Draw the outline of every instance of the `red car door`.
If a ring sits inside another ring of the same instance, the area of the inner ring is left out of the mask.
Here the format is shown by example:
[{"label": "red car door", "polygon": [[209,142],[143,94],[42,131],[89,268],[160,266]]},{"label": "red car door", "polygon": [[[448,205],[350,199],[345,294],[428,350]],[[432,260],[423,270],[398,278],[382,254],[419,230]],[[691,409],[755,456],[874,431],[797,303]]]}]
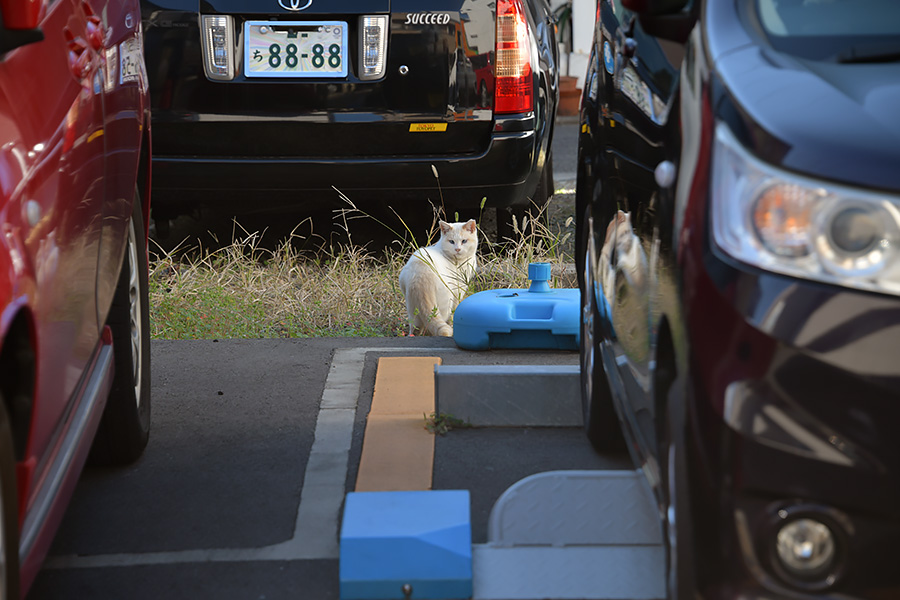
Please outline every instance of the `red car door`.
[{"label": "red car door", "polygon": [[[90,34],[95,36],[95,44],[104,57],[104,135],[106,154],[106,189],[103,214],[103,235],[100,248],[97,295],[100,323],[105,322],[107,309],[111,303],[123,254],[127,227],[132,214],[132,205],[135,198],[134,175],[137,169],[143,131],[143,111],[150,107],[142,106],[147,82],[142,55],[141,16],[138,2],[116,0],[81,0],[81,7],[87,18]],[[148,206],[150,198],[142,198],[142,206]]]},{"label": "red car door", "polygon": [[54,450],[55,442],[62,433],[69,403],[81,393],[82,376],[96,349],[100,328],[97,315],[96,284],[104,184],[103,74],[101,56],[91,44],[85,16],[77,0],[59,0],[48,4],[41,26],[46,39],[10,51],[0,63],[0,130],[3,165],[16,165],[18,184],[11,190],[6,208],[6,236],[14,236],[23,250],[24,271],[34,279],[32,302],[36,329],[37,381],[32,433],[26,457],[25,506],[33,503],[32,492]]}]

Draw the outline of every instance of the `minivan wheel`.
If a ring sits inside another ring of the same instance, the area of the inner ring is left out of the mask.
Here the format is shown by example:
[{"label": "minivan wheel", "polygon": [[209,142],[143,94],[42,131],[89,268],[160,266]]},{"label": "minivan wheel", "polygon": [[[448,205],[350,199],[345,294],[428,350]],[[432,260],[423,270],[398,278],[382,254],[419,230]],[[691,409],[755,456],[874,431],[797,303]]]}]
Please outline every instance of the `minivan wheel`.
[{"label": "minivan wheel", "polygon": [[151,405],[150,400],[150,343],[147,252],[140,199],[136,191],[132,217],[129,224],[126,252],[107,323],[112,330],[115,374],[111,391],[91,451],[91,462],[95,464],[122,465],[135,461],[143,452],[149,438]]},{"label": "minivan wheel", "polygon": [[694,598],[696,594],[693,565],[693,521],[690,508],[689,467],[687,456],[688,422],[681,390],[681,379],[676,379],[671,385],[667,394],[662,438],[659,443],[659,457],[664,506],[666,510],[663,521],[666,553],[666,574],[667,596],[670,600]]},{"label": "minivan wheel", "polygon": [[592,232],[592,224],[589,207],[584,216],[584,233],[582,239],[585,246],[582,256],[584,256],[583,275],[585,284],[581,292],[581,311],[580,338],[581,378],[583,421],[586,434],[590,442],[597,451],[602,452],[625,449],[625,444],[618,417],[614,408],[608,381],[603,367],[598,345],[601,338],[601,317],[597,296],[598,288],[595,284],[592,265],[596,255]]}]

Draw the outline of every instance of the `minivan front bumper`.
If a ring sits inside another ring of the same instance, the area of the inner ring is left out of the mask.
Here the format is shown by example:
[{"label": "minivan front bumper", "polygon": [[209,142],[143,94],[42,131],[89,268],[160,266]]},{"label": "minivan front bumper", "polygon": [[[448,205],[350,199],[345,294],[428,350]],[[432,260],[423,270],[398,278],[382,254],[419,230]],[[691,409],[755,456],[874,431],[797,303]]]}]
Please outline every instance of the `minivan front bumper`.
[{"label": "minivan front bumper", "polygon": [[[708,598],[763,597],[808,598],[886,598],[900,595],[900,579],[892,565],[900,554],[900,452],[896,428],[900,422],[900,375],[895,357],[900,353],[900,299],[769,274],[738,263],[713,248],[706,248],[703,275],[696,281],[693,316],[688,318],[695,350],[695,434],[706,485],[699,488],[707,511],[717,515],[715,522],[697,522],[704,554],[719,567],[699,566]],[[792,520],[804,518],[823,523],[833,532],[837,552],[832,567],[805,579],[783,568],[776,551],[777,533]]]}]

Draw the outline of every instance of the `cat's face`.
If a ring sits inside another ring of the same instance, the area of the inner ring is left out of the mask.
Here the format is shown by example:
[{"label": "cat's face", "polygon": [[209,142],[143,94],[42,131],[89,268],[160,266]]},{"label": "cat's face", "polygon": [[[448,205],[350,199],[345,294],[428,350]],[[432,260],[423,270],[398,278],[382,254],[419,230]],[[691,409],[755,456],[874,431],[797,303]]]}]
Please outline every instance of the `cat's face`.
[{"label": "cat's face", "polygon": [[476,222],[472,219],[464,223],[448,223],[440,220],[441,236],[439,243],[440,247],[444,255],[455,259],[466,259],[476,254],[478,241]]}]

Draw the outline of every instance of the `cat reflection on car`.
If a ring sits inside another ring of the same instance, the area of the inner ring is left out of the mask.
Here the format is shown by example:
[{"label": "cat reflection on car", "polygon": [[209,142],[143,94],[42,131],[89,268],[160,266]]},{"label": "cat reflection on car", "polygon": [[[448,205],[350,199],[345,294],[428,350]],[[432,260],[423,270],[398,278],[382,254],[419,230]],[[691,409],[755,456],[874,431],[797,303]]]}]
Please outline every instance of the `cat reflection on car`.
[{"label": "cat reflection on car", "polygon": [[631,222],[631,213],[618,210],[615,219],[610,222],[607,228],[605,240],[600,252],[600,271],[602,275],[603,295],[611,307],[615,296],[615,288],[618,272],[622,273],[631,289],[637,289],[646,292],[645,285],[645,277],[647,266],[647,259],[638,237],[633,230]]}]

